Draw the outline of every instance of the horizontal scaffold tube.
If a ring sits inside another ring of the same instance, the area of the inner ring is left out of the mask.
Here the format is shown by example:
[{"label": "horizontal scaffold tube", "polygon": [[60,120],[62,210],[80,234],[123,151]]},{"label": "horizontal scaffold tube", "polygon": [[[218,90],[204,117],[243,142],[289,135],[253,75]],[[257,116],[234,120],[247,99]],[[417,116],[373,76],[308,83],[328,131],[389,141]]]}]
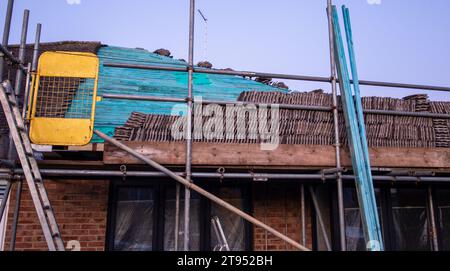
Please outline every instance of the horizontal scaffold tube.
[{"label": "horizontal scaffold tube", "polygon": [[[335,174],[297,174],[281,173],[277,174],[273,173],[221,173],[199,172],[193,172],[192,176],[196,178],[234,179],[265,180],[288,180],[315,181],[319,180],[324,181],[333,181],[337,178]],[[131,171],[123,172],[116,170],[88,170],[66,169],[41,169],[41,174],[46,177],[124,177],[122,176],[141,178],[153,178],[164,177],[168,175],[161,172],[151,171]],[[430,182],[443,183],[450,182],[450,177],[445,177],[425,176],[419,172],[417,172],[418,176],[397,175],[381,176],[373,176],[373,180],[380,182]],[[12,175],[9,170],[5,169],[6,170],[0,170],[0,179],[10,180],[14,176],[20,176],[24,172],[20,169],[14,170]],[[352,175],[343,175],[342,178],[348,181],[353,181],[355,177]],[[173,172],[179,176],[183,176],[184,172]],[[434,173],[430,173],[430,175],[434,175]]]},{"label": "horizontal scaffold tube", "polygon": [[[259,72],[241,71],[222,70],[198,68],[194,68],[194,72],[198,73],[241,76],[250,77],[264,77],[277,79],[294,80],[302,81],[323,82],[328,83],[332,82],[332,78],[328,77],[307,76],[299,75],[280,74]],[[396,88],[426,90],[450,92],[450,87],[435,86],[429,85],[410,84],[404,83],[398,83],[375,81],[359,80],[359,85],[374,86]],[[116,63],[109,63],[107,62],[102,65],[106,67],[139,69],[148,70],[174,71],[187,72],[189,68],[186,66],[166,66],[146,65],[138,64]],[[350,82],[353,83],[352,79]]]},{"label": "horizontal scaffold tube", "polygon": [[94,133],[101,138],[119,148],[129,153],[138,159],[146,163],[161,172],[172,178],[186,187],[186,188],[194,191],[226,209],[232,212],[256,226],[260,227],[286,242],[296,248],[303,251],[309,251],[311,250],[304,246],[274,229],[237,208],[193,183],[178,175],[170,170],[148,158],[140,154],[134,150],[126,146],[118,141],[114,139],[109,137],[101,132],[96,130]]},{"label": "horizontal scaffold tube", "polygon": [[[204,100],[200,100],[202,104],[234,105],[251,105],[260,106],[262,105],[274,107],[278,107],[279,109],[298,110],[319,111],[330,112],[334,109],[332,107],[320,106],[297,105],[293,104],[269,104],[248,102],[234,101],[205,100]],[[103,98],[107,99],[130,100],[152,101],[159,102],[164,102],[183,103],[187,101],[187,99],[178,98],[174,98],[155,96],[139,95],[117,94],[103,94]],[[450,114],[438,114],[419,112],[394,111],[390,110],[377,110],[367,109],[363,111],[366,114],[380,115],[399,116],[420,117],[429,118],[450,119]]]}]

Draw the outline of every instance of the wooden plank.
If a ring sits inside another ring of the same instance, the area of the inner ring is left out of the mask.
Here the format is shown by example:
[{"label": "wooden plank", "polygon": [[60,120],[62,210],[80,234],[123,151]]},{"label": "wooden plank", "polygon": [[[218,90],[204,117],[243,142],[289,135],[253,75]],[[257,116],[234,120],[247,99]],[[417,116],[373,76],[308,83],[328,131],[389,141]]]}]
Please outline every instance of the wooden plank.
[{"label": "wooden plank", "polygon": [[[275,151],[262,151],[259,144],[231,144],[193,143],[193,166],[237,166],[241,167],[258,166],[267,166],[284,168],[295,167],[335,167],[335,150],[333,146],[295,145],[280,145]],[[371,163],[373,167],[404,168],[450,168],[450,149],[442,148],[383,148],[370,148]],[[125,144],[142,154],[164,165],[185,165],[185,143],[181,142],[126,142]],[[113,146],[105,144],[104,164],[142,164],[139,160]],[[342,165],[350,168],[351,162],[349,150],[344,148],[342,152]]]},{"label": "wooden plank", "polygon": [[102,143],[94,143],[83,146],[69,146],[68,145],[67,150],[72,151],[87,151],[100,152],[104,151],[104,144]]}]

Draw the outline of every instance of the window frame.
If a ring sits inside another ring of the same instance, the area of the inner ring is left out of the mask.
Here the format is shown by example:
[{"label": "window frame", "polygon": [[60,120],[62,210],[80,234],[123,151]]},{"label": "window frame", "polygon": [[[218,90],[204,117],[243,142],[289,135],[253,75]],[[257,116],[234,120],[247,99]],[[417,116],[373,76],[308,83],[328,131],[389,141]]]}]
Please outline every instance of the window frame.
[{"label": "window frame", "polygon": [[[175,187],[175,182],[169,179],[158,179],[128,178],[124,180],[116,178],[117,179],[111,179],[109,193],[106,238],[106,243],[105,248],[109,251],[114,251],[115,227],[115,220],[117,216],[117,210],[118,192],[120,188],[128,187],[133,188],[154,188],[155,208],[153,214],[153,238],[152,243],[153,251],[164,251],[165,206],[166,192],[167,188]],[[244,211],[245,213],[253,213],[251,186],[251,182],[239,181],[228,181],[224,182],[214,181],[205,181],[201,180],[196,182],[205,189],[215,194],[222,187],[238,187],[241,189]],[[211,243],[211,225],[210,216],[206,215],[211,213],[211,201],[200,195],[200,213],[199,218],[200,230],[200,251],[210,251]],[[253,251],[253,226],[248,222],[244,220],[245,248],[246,251]]]},{"label": "window frame", "polygon": [[[388,251],[396,251],[396,247],[393,227],[392,199],[390,196],[390,189],[423,189],[426,194],[426,202],[423,202],[426,208],[427,222],[430,230],[431,224],[431,219],[429,205],[429,200],[428,189],[431,187],[433,195],[436,195],[436,190],[443,189],[450,190],[450,186],[439,184],[423,184],[418,183],[414,184],[400,183],[392,184],[394,183],[379,183],[374,186],[380,190],[380,200],[379,204],[382,211],[380,219],[382,224],[382,228],[385,250]],[[331,211],[331,221],[334,221],[331,225],[333,249],[340,250],[339,231],[339,219],[337,205],[332,203],[330,207]],[[332,202],[337,199],[337,188],[333,185],[332,192]],[[433,251],[432,238],[431,234],[428,232],[428,236],[430,247],[429,251]],[[433,196],[433,203],[435,214],[437,213],[437,204],[436,197]],[[349,188],[355,188],[351,183],[344,183],[344,189]],[[437,227],[438,241],[440,246],[442,242],[442,238],[440,238],[439,227]],[[436,225],[439,225],[439,217],[435,215],[435,221]]]}]

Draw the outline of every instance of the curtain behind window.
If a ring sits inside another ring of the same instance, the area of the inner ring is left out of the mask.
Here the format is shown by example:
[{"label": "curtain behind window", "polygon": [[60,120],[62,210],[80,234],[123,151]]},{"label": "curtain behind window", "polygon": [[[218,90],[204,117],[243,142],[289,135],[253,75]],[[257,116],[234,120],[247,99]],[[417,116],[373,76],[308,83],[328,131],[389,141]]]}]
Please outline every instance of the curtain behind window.
[{"label": "curtain behind window", "polygon": [[[361,218],[358,200],[356,192],[356,188],[345,188],[344,191],[344,211],[346,230],[346,242],[348,251],[366,251],[366,244],[363,231]],[[379,199],[380,189],[375,189],[376,196],[377,200],[377,204],[379,207]],[[382,217],[382,212],[381,208],[378,208],[378,213],[380,220],[380,224]]]},{"label": "curtain behind window", "polygon": [[439,238],[441,242],[440,245],[440,250],[445,251],[450,251],[450,190],[437,190],[436,195],[436,203],[438,210],[437,214],[439,223],[438,225],[439,229]]},{"label": "curtain behind window", "polygon": [[153,189],[149,188],[138,188],[118,187],[118,198],[116,212],[116,217],[114,243],[114,250],[123,251],[151,251],[153,247],[152,245],[153,235],[153,222],[154,200]]},{"label": "curtain behind window", "polygon": [[[175,233],[176,195],[175,187],[166,190],[165,210],[164,219],[164,251],[174,251],[175,245],[174,237]],[[196,193],[192,191],[191,193],[190,212],[190,251],[200,251],[200,196]],[[180,192],[179,226],[178,239],[178,250],[184,250],[184,193],[185,189],[182,185]]]},{"label": "curtain behind window", "polygon": [[[228,244],[231,251],[245,251],[245,223],[243,219],[237,215],[216,204],[212,203],[211,208],[211,214],[210,219],[215,216],[218,217],[226,238]],[[242,210],[244,209],[244,202],[242,196],[242,190],[239,188],[224,187],[220,188],[218,196],[227,202],[238,208]],[[217,235],[213,228],[211,224],[211,250],[214,250],[215,247],[219,245],[219,240]]]},{"label": "curtain behind window", "polygon": [[393,220],[393,233],[395,250],[402,251],[426,251],[431,249],[430,245],[428,224],[427,217],[427,194],[425,189],[391,189],[392,208]]}]

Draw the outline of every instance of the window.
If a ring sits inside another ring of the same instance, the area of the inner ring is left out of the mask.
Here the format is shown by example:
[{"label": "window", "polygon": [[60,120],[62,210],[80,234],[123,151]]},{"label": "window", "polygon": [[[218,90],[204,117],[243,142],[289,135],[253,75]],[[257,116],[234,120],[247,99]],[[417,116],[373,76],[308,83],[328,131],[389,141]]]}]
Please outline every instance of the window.
[{"label": "window", "polygon": [[438,220],[437,224],[439,229],[438,234],[440,241],[440,245],[439,243],[440,250],[446,251],[450,251],[450,189],[442,190],[436,190],[435,197],[437,211],[436,215]]},{"label": "window", "polygon": [[[176,206],[176,187],[171,187],[166,190],[164,218],[164,251],[175,251],[175,228]],[[195,193],[191,192],[190,213],[190,251],[196,251],[200,250],[200,219],[201,201],[200,197]],[[184,196],[185,188],[180,186],[180,188],[179,222],[178,243],[178,250],[183,250],[184,244],[184,234],[183,230],[184,224]]]},{"label": "window", "polygon": [[113,249],[121,251],[125,250],[130,251],[149,251],[153,250],[154,213],[155,204],[154,195],[154,189],[148,188],[120,187],[117,192],[118,196],[116,206],[115,226],[114,235],[114,245]]},{"label": "window", "polygon": [[[389,251],[427,251],[432,250],[432,245],[430,233],[430,227],[431,223],[430,219],[428,201],[428,187],[410,186],[399,186],[395,187],[379,186],[375,189],[380,220],[384,239],[385,249]],[[348,251],[361,251],[365,250],[365,243],[356,191],[354,187],[349,186],[344,189],[345,217],[347,245]],[[438,228],[438,238],[441,250],[450,250],[450,189],[442,189],[439,187],[434,187],[434,202],[436,217],[436,224]],[[336,245],[339,241],[335,237]],[[337,227],[337,221],[333,224]]]},{"label": "window", "polygon": [[[344,212],[346,228],[346,238],[347,250],[352,251],[363,251],[366,249],[366,245],[364,237],[360,212],[356,191],[355,189],[349,188],[344,189]],[[375,191],[377,200],[377,204],[379,207],[380,190],[376,189]],[[381,208],[378,207],[379,214],[381,214]]]},{"label": "window", "polygon": [[406,251],[410,250],[415,251],[423,251],[430,250],[430,239],[428,225],[427,202],[427,189],[410,189],[406,188],[396,189],[390,189],[390,197],[392,204],[392,230],[391,235],[393,240],[392,245],[392,250]]},{"label": "window", "polygon": [[[113,182],[110,200],[108,246],[110,250],[127,251],[149,251],[156,250],[175,251],[175,243],[176,186],[173,182],[169,183],[167,180],[159,182],[131,182],[127,180],[126,185],[123,181]],[[251,226],[238,216],[204,198],[192,191],[191,195],[190,232],[190,251],[209,250],[223,250],[224,236],[230,250],[235,251],[251,250]],[[249,189],[239,184],[231,185],[211,184],[201,184],[213,193],[234,206],[246,212],[250,211]],[[181,187],[180,192],[179,224],[178,239],[178,249],[183,251],[184,223],[184,187]],[[224,235],[218,235],[214,229],[217,224]]]},{"label": "window", "polygon": [[[237,215],[218,205],[213,203],[211,207],[211,234],[211,250],[220,250],[221,245],[224,245],[225,241],[221,237],[221,229],[223,232],[230,251],[242,251],[246,250],[245,241],[245,221]],[[225,201],[242,210],[245,208],[241,188],[221,187],[217,195]]]}]

